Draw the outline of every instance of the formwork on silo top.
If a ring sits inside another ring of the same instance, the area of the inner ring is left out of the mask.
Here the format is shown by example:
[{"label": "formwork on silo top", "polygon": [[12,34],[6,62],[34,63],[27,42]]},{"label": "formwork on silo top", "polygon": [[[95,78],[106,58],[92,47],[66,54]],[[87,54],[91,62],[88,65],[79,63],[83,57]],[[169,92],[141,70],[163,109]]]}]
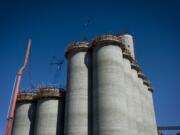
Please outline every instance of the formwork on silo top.
[{"label": "formwork on silo top", "polygon": [[93,41],[90,47],[91,48],[95,47],[93,46],[101,45],[110,44],[119,46],[122,50],[123,52],[125,49],[124,43],[123,45],[121,41],[117,36],[111,35],[100,35],[102,36],[97,36]]},{"label": "formwork on silo top", "polygon": [[38,99],[45,98],[59,98],[63,100],[64,100],[65,96],[65,90],[62,88],[47,87],[45,88],[41,88],[38,93],[37,96]]},{"label": "formwork on silo top", "polygon": [[74,53],[72,52],[83,51],[88,51],[89,47],[90,47],[88,42],[82,41],[84,42],[75,42],[70,44],[65,53],[65,57],[68,58],[70,54]]}]

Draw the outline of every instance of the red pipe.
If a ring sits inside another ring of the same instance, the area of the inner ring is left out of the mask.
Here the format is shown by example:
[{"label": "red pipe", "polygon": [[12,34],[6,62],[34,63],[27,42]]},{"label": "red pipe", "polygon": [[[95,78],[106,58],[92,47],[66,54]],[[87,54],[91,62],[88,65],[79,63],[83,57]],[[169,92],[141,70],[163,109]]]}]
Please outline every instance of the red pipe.
[{"label": "red pipe", "polygon": [[21,67],[18,73],[17,77],[17,81],[15,89],[14,96],[11,106],[11,107],[10,116],[9,114],[6,130],[6,135],[11,135],[12,123],[13,123],[14,115],[16,104],[17,98],[19,91],[21,80],[24,68],[26,67],[28,59],[30,52],[31,44],[31,40],[29,40],[28,43],[28,47],[27,49],[25,58],[23,66]]}]

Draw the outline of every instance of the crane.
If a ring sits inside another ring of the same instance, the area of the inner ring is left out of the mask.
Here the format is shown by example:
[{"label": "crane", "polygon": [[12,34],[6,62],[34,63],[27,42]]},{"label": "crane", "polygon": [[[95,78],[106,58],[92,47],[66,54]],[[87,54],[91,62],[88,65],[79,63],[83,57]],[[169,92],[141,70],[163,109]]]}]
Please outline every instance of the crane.
[{"label": "crane", "polygon": [[16,105],[17,97],[18,95],[21,82],[21,77],[22,79],[23,72],[27,64],[27,62],[28,60],[31,47],[31,41],[29,38],[28,45],[25,58],[24,63],[20,69],[17,75],[17,80],[15,84],[15,90],[14,88],[13,98],[11,102],[10,103],[10,114],[8,115],[7,124],[6,131],[6,135],[11,135],[12,124],[13,122],[15,109]]},{"label": "crane", "polygon": [[64,57],[63,59],[59,59],[55,56],[53,56],[53,61],[49,64],[52,65],[56,65],[57,67],[57,69],[54,75],[52,83],[53,85],[57,85],[56,84],[58,80],[58,78],[61,72],[63,64],[64,64]]},{"label": "crane", "polygon": [[53,56],[54,61],[49,64],[53,65],[57,65],[59,71],[60,69],[61,71],[62,66],[64,62],[64,59],[61,60],[59,59],[55,56]]}]

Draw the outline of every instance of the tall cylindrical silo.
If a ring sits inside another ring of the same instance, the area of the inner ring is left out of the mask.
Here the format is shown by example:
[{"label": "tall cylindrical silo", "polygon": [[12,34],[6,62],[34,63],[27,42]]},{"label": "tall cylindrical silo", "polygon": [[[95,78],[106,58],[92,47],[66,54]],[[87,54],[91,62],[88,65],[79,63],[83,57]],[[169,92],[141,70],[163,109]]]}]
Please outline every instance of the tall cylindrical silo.
[{"label": "tall cylindrical silo", "polygon": [[150,91],[153,89],[150,87],[150,83],[146,80],[146,78],[142,72],[141,70],[138,74],[139,80],[139,84],[141,88],[141,102],[143,103],[142,106],[142,114],[143,122],[144,134],[149,135],[157,135],[157,127],[155,117],[153,102],[152,97],[152,93]]},{"label": "tall cylindrical silo", "polygon": [[123,52],[123,58],[124,74],[124,91],[126,92],[127,102],[127,108],[128,112],[127,110],[128,120],[128,129],[129,127],[128,133],[130,134],[137,135],[136,116],[137,111],[136,110],[137,108],[135,100],[136,101],[135,95],[136,93],[136,89],[134,89],[133,85],[134,83],[132,73],[131,64],[133,60],[128,50],[126,48]]},{"label": "tall cylindrical silo", "polygon": [[144,85],[145,93],[146,100],[145,105],[146,115],[145,119],[147,123],[148,129],[147,127],[148,133],[148,135],[155,135],[159,134],[157,132],[157,128],[155,116],[153,101],[152,94],[153,90],[151,86],[151,85],[148,80],[144,79],[143,81]]},{"label": "tall cylindrical silo", "polygon": [[84,42],[76,42],[69,47],[65,55],[68,61],[68,67],[67,88],[66,98],[65,109],[65,131],[64,135],[88,135],[88,65],[89,57],[87,53],[88,49],[88,44],[90,43]]},{"label": "tall cylindrical silo", "polygon": [[93,106],[93,135],[128,135],[128,131],[127,108],[127,104],[126,93],[124,89],[124,83],[123,62],[122,49],[124,48],[123,46],[116,36],[108,35],[104,36],[101,36],[96,38],[93,42],[92,48],[93,50]]},{"label": "tall cylindrical silo", "polygon": [[139,86],[138,73],[140,70],[139,66],[134,60],[131,64],[133,81],[133,97],[134,95],[133,99],[135,110],[134,115],[135,113],[134,117],[136,122],[136,125],[137,135],[144,135],[143,121],[142,114],[142,105],[143,103],[141,101],[141,87]]},{"label": "tall cylindrical silo", "polygon": [[141,103],[142,117],[142,129],[145,135],[148,133],[147,131],[148,125],[147,127],[146,116],[146,107],[145,109],[146,104],[145,106],[146,103],[145,103],[147,99],[146,99],[144,86],[143,81],[145,77],[142,71],[140,70],[138,73],[138,83],[140,90],[139,88],[140,92],[140,100],[142,104]]},{"label": "tall cylindrical silo", "polygon": [[35,110],[36,107],[35,102],[36,93],[30,93],[26,92],[28,93],[21,93],[18,95],[17,102],[16,106],[14,119],[13,124],[12,135],[33,135],[34,126]]},{"label": "tall cylindrical silo", "polygon": [[35,126],[35,130],[34,135],[63,135],[64,114],[64,99],[65,93],[63,89],[53,88],[42,88],[38,94],[37,108],[36,115]]},{"label": "tall cylindrical silo", "polygon": [[133,37],[133,36],[127,33],[126,34],[122,34],[121,37],[120,35],[122,43],[125,44],[125,45],[130,52],[130,53],[135,60],[134,46]]}]

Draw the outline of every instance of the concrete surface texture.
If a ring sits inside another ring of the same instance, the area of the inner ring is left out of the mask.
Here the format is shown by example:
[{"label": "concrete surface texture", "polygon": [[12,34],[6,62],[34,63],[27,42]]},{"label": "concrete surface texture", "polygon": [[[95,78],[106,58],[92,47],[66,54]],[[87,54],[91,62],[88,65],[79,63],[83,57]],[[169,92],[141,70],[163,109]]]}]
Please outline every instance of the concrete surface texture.
[{"label": "concrete surface texture", "polygon": [[61,101],[60,103],[58,99],[51,99],[45,98],[43,99],[39,99],[37,105],[36,117],[35,124],[35,130],[34,135],[55,135],[59,134],[61,135],[60,132],[61,132],[59,126],[59,122],[60,118],[58,117],[59,115],[59,111],[57,110],[63,110],[63,105]]},{"label": "concrete surface texture", "polygon": [[127,107],[127,99],[126,93],[124,89],[124,81],[123,66],[122,51],[120,47],[115,45],[107,44],[103,45],[105,46],[101,45],[94,46],[93,51],[93,135],[128,135],[128,130]]},{"label": "concrete surface texture", "polygon": [[140,96],[138,83],[138,79],[137,72],[136,70],[131,68],[131,63],[128,59],[124,58],[123,60],[124,70],[124,75],[125,81],[124,88],[126,92],[127,99],[127,103],[128,111],[127,110],[128,116],[128,122],[129,134],[140,135],[144,135],[143,129],[142,126],[143,125],[142,120],[142,113],[140,97],[138,96]]},{"label": "concrete surface texture", "polygon": [[151,116],[150,121],[151,119],[150,123],[152,123],[150,125],[152,133],[152,134],[157,135],[157,127],[156,118],[155,114],[153,101],[152,92],[150,91],[148,91],[148,97],[149,101],[150,105],[149,103],[150,107],[150,118]]},{"label": "concrete surface texture", "polygon": [[33,135],[34,120],[35,112],[35,104],[32,102],[18,102],[16,106],[15,117],[13,124],[12,135]]},{"label": "concrete surface texture", "polygon": [[134,93],[136,92],[136,89],[133,88],[133,80],[131,72],[131,64],[129,60],[124,58],[123,60],[124,70],[124,76],[125,80],[124,85],[124,91],[126,92],[127,102],[127,107],[128,111],[127,109],[128,121],[128,127],[129,131],[128,129],[129,134],[137,135],[136,120],[136,112],[137,114],[136,110],[137,104],[136,106],[136,101]]},{"label": "concrete surface texture", "polygon": [[72,51],[68,58],[68,75],[66,99],[65,108],[65,126],[64,135],[88,135],[88,56],[86,51],[82,49],[76,49]]},{"label": "concrete surface texture", "polygon": [[150,135],[157,135],[157,129],[155,117],[154,106],[153,104],[152,93],[151,91],[148,91],[148,87],[145,85],[144,84],[145,93],[146,101],[144,105],[145,105],[145,111],[146,109],[145,113],[146,113],[145,117],[146,115],[145,119],[147,123],[147,128],[146,126],[147,133],[145,134]]},{"label": "concrete surface texture", "polygon": [[144,122],[143,124],[142,113],[142,104],[140,96],[141,96],[140,93],[140,89],[141,89],[138,83],[139,83],[138,79],[138,75],[136,70],[135,69],[131,69],[131,73],[133,82],[133,88],[131,92],[131,94],[132,92],[134,97],[134,102],[133,100],[135,107],[134,105],[135,109],[135,113],[134,117],[136,118],[135,121],[136,121],[136,125],[137,135],[145,135],[144,133],[143,126]]},{"label": "concrete surface texture", "polygon": [[143,131],[145,135],[147,134],[146,127],[147,127],[147,123],[145,119],[147,118],[145,118],[146,116],[146,112],[145,103],[147,99],[146,99],[145,95],[145,91],[144,87],[143,80],[142,78],[138,78],[138,82],[140,83],[138,83],[140,90],[139,88],[140,92],[140,100],[142,104],[141,103],[142,115],[143,126],[142,124]]}]

